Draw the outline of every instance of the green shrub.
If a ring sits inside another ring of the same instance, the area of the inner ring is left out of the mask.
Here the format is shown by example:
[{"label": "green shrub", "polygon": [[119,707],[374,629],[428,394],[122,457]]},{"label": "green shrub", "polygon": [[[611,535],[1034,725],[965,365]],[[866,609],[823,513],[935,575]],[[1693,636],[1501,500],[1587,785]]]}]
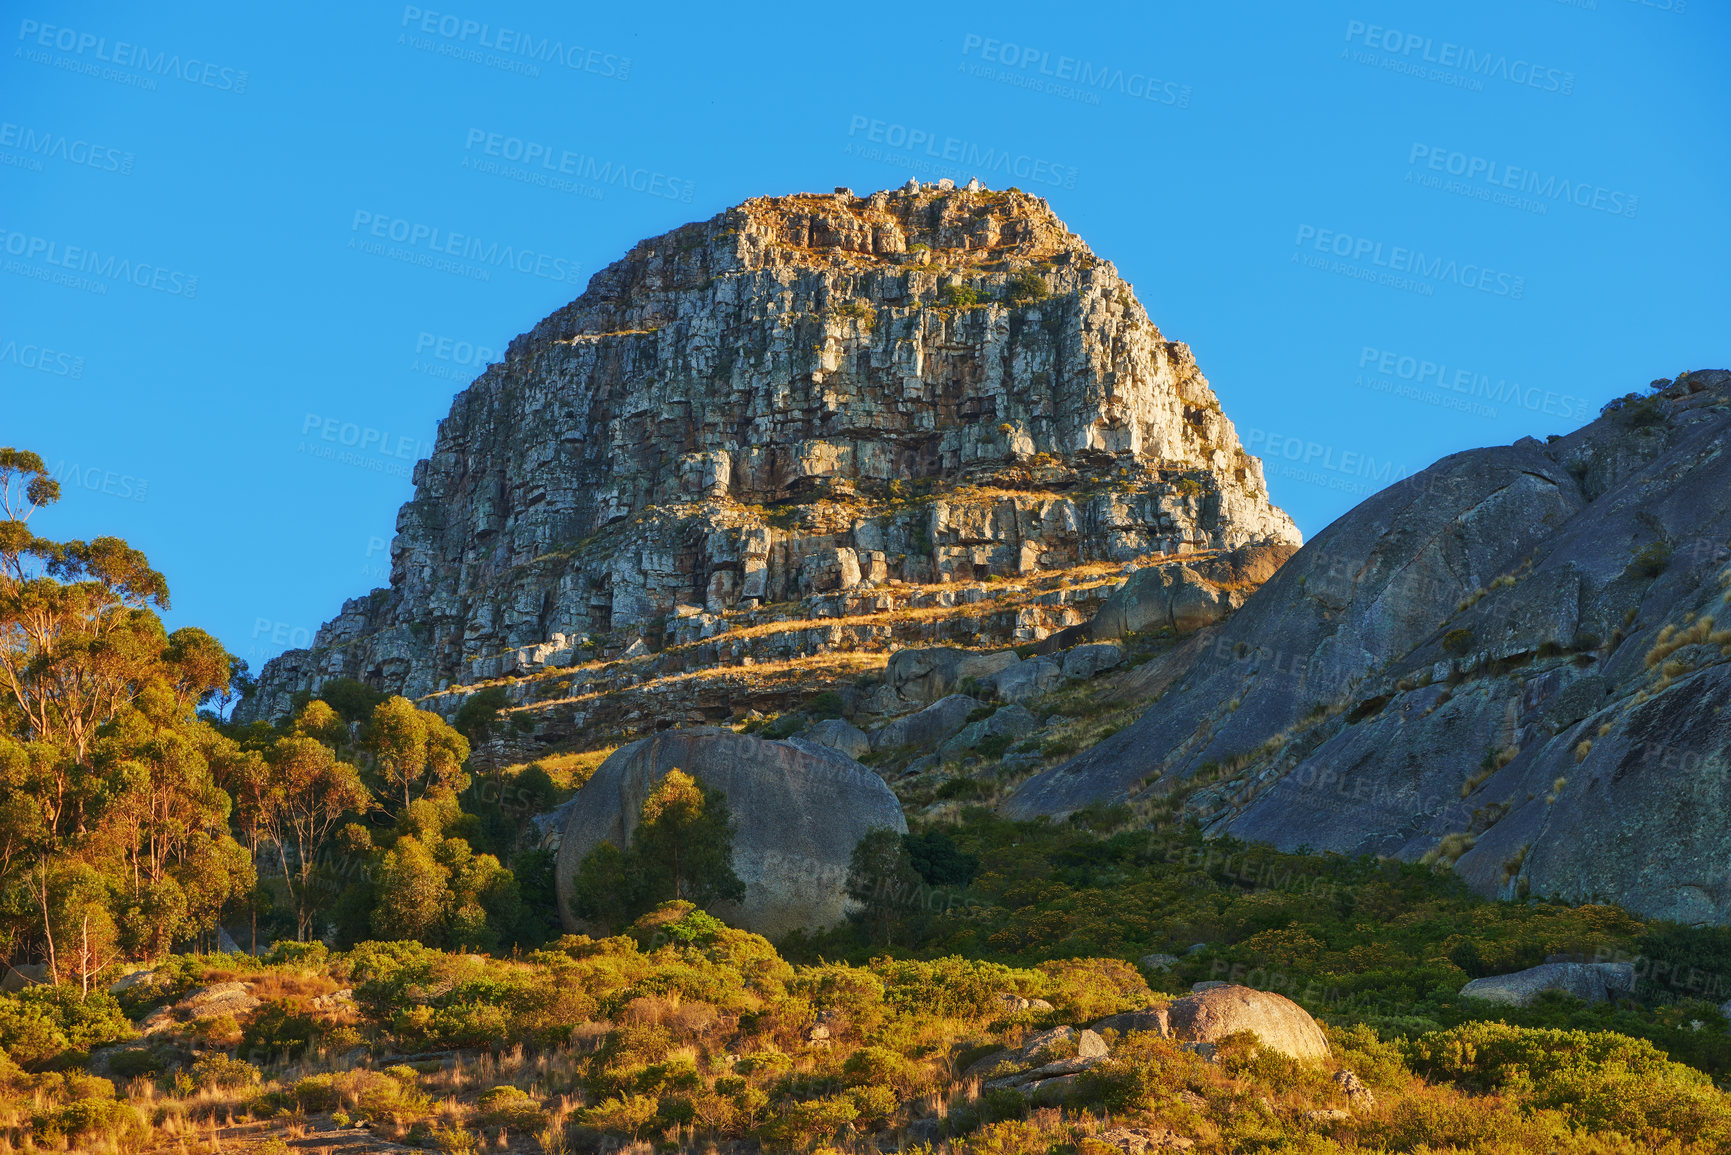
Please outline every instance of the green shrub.
[{"label": "green shrub", "polygon": [[338,1103],[338,1096],[333,1084],[333,1076],[327,1074],[304,1077],[294,1083],[289,1096],[294,1104],[301,1110],[310,1113],[322,1113],[334,1109]]},{"label": "green shrub", "polygon": [[260,1071],[250,1063],[221,1053],[211,1053],[199,1057],[193,1064],[191,1072],[194,1083],[199,1089],[215,1089],[232,1090],[253,1086],[261,1080]]},{"label": "green shrub", "polygon": [[1044,279],[1035,269],[1024,269],[1009,280],[1007,299],[1012,305],[1016,305],[1041,300],[1048,296],[1049,291]]},{"label": "green shrub", "polygon": [[292,1001],[266,1003],[259,1009],[252,1021],[243,1028],[238,1053],[245,1058],[263,1060],[298,1056],[308,1048],[318,1030],[317,1021],[308,1013],[297,1008]]},{"label": "green shrub", "polygon": [[822,720],[843,717],[845,704],[842,694],[835,691],[824,691],[814,696],[806,705],[805,712],[808,717],[814,720]]},{"label": "green shrub", "polygon": [[979,292],[974,286],[959,284],[945,285],[940,294],[940,304],[945,307],[959,309],[973,308],[979,301]]},{"label": "green shrub", "polygon": [[1458,657],[1463,656],[1471,649],[1474,641],[1474,635],[1472,630],[1465,628],[1458,628],[1445,633],[1442,643],[1443,649],[1450,654]]},{"label": "green shrub", "polygon": [[116,998],[104,991],[94,991],[83,997],[72,984],[34,986],[17,993],[0,994],[0,1045],[17,1062],[27,1067],[41,1067],[65,1056],[69,1058],[99,1046],[135,1037],[135,1032]]},{"label": "green shrub", "polygon": [[1420,1037],[1407,1048],[1411,1068],[1428,1079],[1449,1081],[1474,1092],[1518,1094],[1529,1108],[1557,1110],[1572,1123],[1597,1133],[1614,1132],[1637,1138],[1654,1131],[1684,1141],[1731,1146],[1731,1097],[1716,1089],[1709,1075],[1671,1061],[1649,1042],[1606,1031],[1528,1029],[1495,1022],[1475,1022]]}]

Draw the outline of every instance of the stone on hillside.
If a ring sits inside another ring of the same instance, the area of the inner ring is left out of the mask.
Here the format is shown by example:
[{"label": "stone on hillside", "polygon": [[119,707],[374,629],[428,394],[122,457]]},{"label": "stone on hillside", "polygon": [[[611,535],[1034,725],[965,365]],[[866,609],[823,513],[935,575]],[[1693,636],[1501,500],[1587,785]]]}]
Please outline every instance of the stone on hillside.
[{"label": "stone on hillside", "polygon": [[31,986],[40,985],[48,982],[49,972],[46,964],[8,964],[0,981],[0,990],[10,993],[19,991]]},{"label": "stone on hillside", "polygon": [[198,1019],[226,1015],[238,1017],[248,1014],[259,1006],[261,1001],[251,993],[251,984],[228,980],[191,991],[172,1005],[156,1009],[140,1023],[140,1030],[146,1037],[176,1029],[182,1024]]},{"label": "stone on hillside", "polygon": [[1526,1006],[1546,991],[1558,991],[1589,1002],[1600,1002],[1632,993],[1635,979],[1634,966],[1629,963],[1556,962],[1543,964],[1514,973],[1477,979],[1466,984],[1459,993],[1461,997],[1514,1006]]},{"label": "stone on hillside", "polygon": [[1159,972],[1166,972],[1177,966],[1180,960],[1174,955],[1162,952],[1145,955],[1139,960],[1139,965],[1144,969]]},{"label": "stone on hillside", "polygon": [[578,929],[578,921],[570,909],[572,881],[585,855],[603,840],[624,848],[637,825],[643,801],[670,770],[677,768],[724,794],[736,826],[733,866],[746,888],[742,903],[718,907],[715,913],[730,924],[771,936],[834,925],[844,917],[848,903],[845,886],[852,851],[861,837],[873,828],[907,829],[901,806],[880,777],[838,751],[799,739],[767,741],[717,727],[667,731],[626,745],[607,758],[575,796],[558,854],[556,876],[561,917],[568,929]]},{"label": "stone on hillside", "polygon": [[1375,1095],[1351,1070],[1341,1069],[1334,1074],[1333,1081],[1345,1094],[1352,1109],[1363,1111],[1373,1109],[1376,1104]]},{"label": "stone on hillside", "polygon": [[1062,666],[1063,676],[1073,679],[1087,679],[1119,665],[1125,656],[1122,647],[1108,642],[1101,642],[1076,646],[1065,655]]},{"label": "stone on hillside", "polygon": [[988,717],[969,724],[939,748],[940,755],[945,758],[957,757],[977,747],[988,738],[999,737],[1013,741],[1024,737],[1033,732],[1039,725],[1038,719],[1024,707],[1018,704],[1010,704],[1000,708]]},{"label": "stone on hillside", "polygon": [[109,985],[108,990],[110,994],[118,994],[142,983],[148,982],[154,978],[157,973],[156,969],[147,967],[131,971],[115,980]]},{"label": "stone on hillside", "polygon": [[1226,616],[1233,608],[1231,596],[1186,564],[1169,564],[1140,569],[1103,603],[1089,624],[1089,634],[1100,642],[1142,632],[1168,628],[1179,634],[1193,632]]},{"label": "stone on hillside", "polygon": [[1194,1147],[1194,1141],[1184,1137],[1169,1128],[1158,1126],[1148,1126],[1129,1128],[1118,1126],[1100,1132],[1091,1137],[1099,1142],[1124,1152],[1128,1155],[1149,1155],[1154,1152],[1175,1151],[1188,1151]]},{"label": "stone on hillside", "polygon": [[1235,985],[1211,988],[1173,1001],[1167,1009],[1172,1036],[1183,1042],[1214,1044],[1233,1032],[1248,1030],[1255,1033],[1263,1046],[1301,1060],[1325,1059],[1330,1052],[1328,1041],[1318,1024],[1302,1007],[1278,994]]},{"label": "stone on hillside", "polygon": [[916,713],[890,721],[870,733],[870,740],[873,750],[888,750],[904,747],[919,749],[934,749],[966,725],[968,716],[982,705],[976,698],[958,694],[944,697]]},{"label": "stone on hillside", "polygon": [[176,1012],[189,1019],[212,1017],[224,1014],[236,1015],[248,1013],[260,1004],[260,1000],[251,994],[251,984],[237,981],[228,981],[209,985],[189,993],[175,1004]]},{"label": "stone on hillside", "polygon": [[1150,1032],[1165,1036],[1171,1034],[1167,1011],[1163,1006],[1136,1011],[1120,1012],[1104,1017],[1089,1025],[1094,1032],[1112,1030],[1121,1035]]},{"label": "stone on hillside", "polygon": [[885,670],[885,684],[890,685],[903,700],[911,702],[930,702],[952,693],[968,678],[985,683],[1004,669],[1018,665],[1020,660],[1012,649],[985,653],[951,647],[905,648],[892,654]]},{"label": "stone on hillside", "polygon": [[1075,1089],[1076,1076],[1108,1058],[1109,1049],[1104,1039],[1093,1030],[1064,1026],[1037,1033],[1026,1038],[1019,1047],[998,1051],[970,1065],[965,1076],[993,1075],[982,1085],[985,1090],[1011,1089],[1029,1097],[1038,1103],[1061,1102]]},{"label": "stone on hillside", "polygon": [[1061,665],[1049,657],[1039,656],[1017,663],[998,672],[991,680],[990,684],[998,699],[1010,703],[1022,703],[1048,693],[1062,685],[1064,677]]},{"label": "stone on hillside", "polygon": [[870,751],[871,743],[865,732],[844,719],[837,718],[820,721],[810,727],[800,736],[809,741],[837,750],[851,758],[857,759]]}]

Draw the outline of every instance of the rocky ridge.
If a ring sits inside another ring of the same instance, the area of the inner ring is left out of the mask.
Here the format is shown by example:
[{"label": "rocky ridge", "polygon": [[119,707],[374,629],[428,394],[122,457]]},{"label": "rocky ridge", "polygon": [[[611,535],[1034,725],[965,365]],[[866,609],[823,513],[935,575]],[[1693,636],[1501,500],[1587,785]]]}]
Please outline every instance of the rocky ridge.
[{"label": "rocky ridge", "polygon": [[[1021,193],[920,186],[889,192],[760,198],[643,243],[595,277],[584,294],[521,337],[456,400],[397,520],[390,587],[348,602],[308,648],[269,662],[241,717],[280,717],[295,694],[342,675],[415,698],[492,679],[636,659],[714,643],[693,666],[743,665],[773,624],[891,614],[998,580],[1030,583],[1055,572],[1299,538],[1289,519],[1269,503],[1259,461],[1245,452],[1186,346],[1165,340],[1112,267],[1065,227],[1042,199]],[[977,643],[1035,641],[1089,616],[1072,608],[1023,606],[993,622]],[[815,622],[811,638],[778,638],[778,661],[902,645],[888,625],[870,637],[837,636],[835,623]]]},{"label": "rocky ridge", "polygon": [[1381,855],[1451,867],[1483,894],[1615,901],[1639,913],[1689,923],[1731,922],[1731,632],[1718,627],[1731,584],[1731,371],[1694,371],[1611,403],[1598,420],[1568,436],[1456,454],[1366,500],[1306,544],[1227,620],[1149,664],[1149,678],[1170,683],[1162,698],[1130,727],[1023,784],[1005,806],[1014,817],[1061,814],[1094,802],[1128,799],[1198,820],[1207,831],[1282,847]]}]

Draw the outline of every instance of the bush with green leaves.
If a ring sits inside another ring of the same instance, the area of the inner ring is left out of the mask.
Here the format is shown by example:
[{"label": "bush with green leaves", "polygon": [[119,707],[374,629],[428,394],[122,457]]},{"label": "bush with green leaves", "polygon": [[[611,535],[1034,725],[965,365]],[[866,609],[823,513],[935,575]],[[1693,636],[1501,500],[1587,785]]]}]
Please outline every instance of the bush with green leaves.
[{"label": "bush with green leaves", "polygon": [[585,855],[574,878],[572,908],[576,916],[610,930],[623,926],[666,901],[689,901],[702,908],[743,899],[745,886],[731,867],[735,831],[725,795],[675,768],[669,771],[646,797],[628,846],[623,850],[603,840]]}]

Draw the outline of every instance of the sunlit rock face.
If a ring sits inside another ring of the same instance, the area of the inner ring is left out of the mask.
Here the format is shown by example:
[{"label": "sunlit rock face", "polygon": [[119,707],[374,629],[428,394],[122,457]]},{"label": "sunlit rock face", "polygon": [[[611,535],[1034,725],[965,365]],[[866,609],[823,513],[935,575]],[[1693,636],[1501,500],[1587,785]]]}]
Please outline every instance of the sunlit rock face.
[{"label": "sunlit rock face", "polygon": [[273,660],[242,716],[273,717],[287,710],[293,692],[345,675],[406,695],[668,643],[674,622],[830,591],[1011,576],[1087,562],[1299,540],[1290,518],[1270,504],[1259,461],[1245,452],[1186,345],[1165,340],[1111,264],[1098,258],[1036,196],[927,186],[890,192],[760,198],[643,243],[594,277],[584,294],[524,334],[455,401],[398,517],[390,587],[348,602],[309,648]]}]

